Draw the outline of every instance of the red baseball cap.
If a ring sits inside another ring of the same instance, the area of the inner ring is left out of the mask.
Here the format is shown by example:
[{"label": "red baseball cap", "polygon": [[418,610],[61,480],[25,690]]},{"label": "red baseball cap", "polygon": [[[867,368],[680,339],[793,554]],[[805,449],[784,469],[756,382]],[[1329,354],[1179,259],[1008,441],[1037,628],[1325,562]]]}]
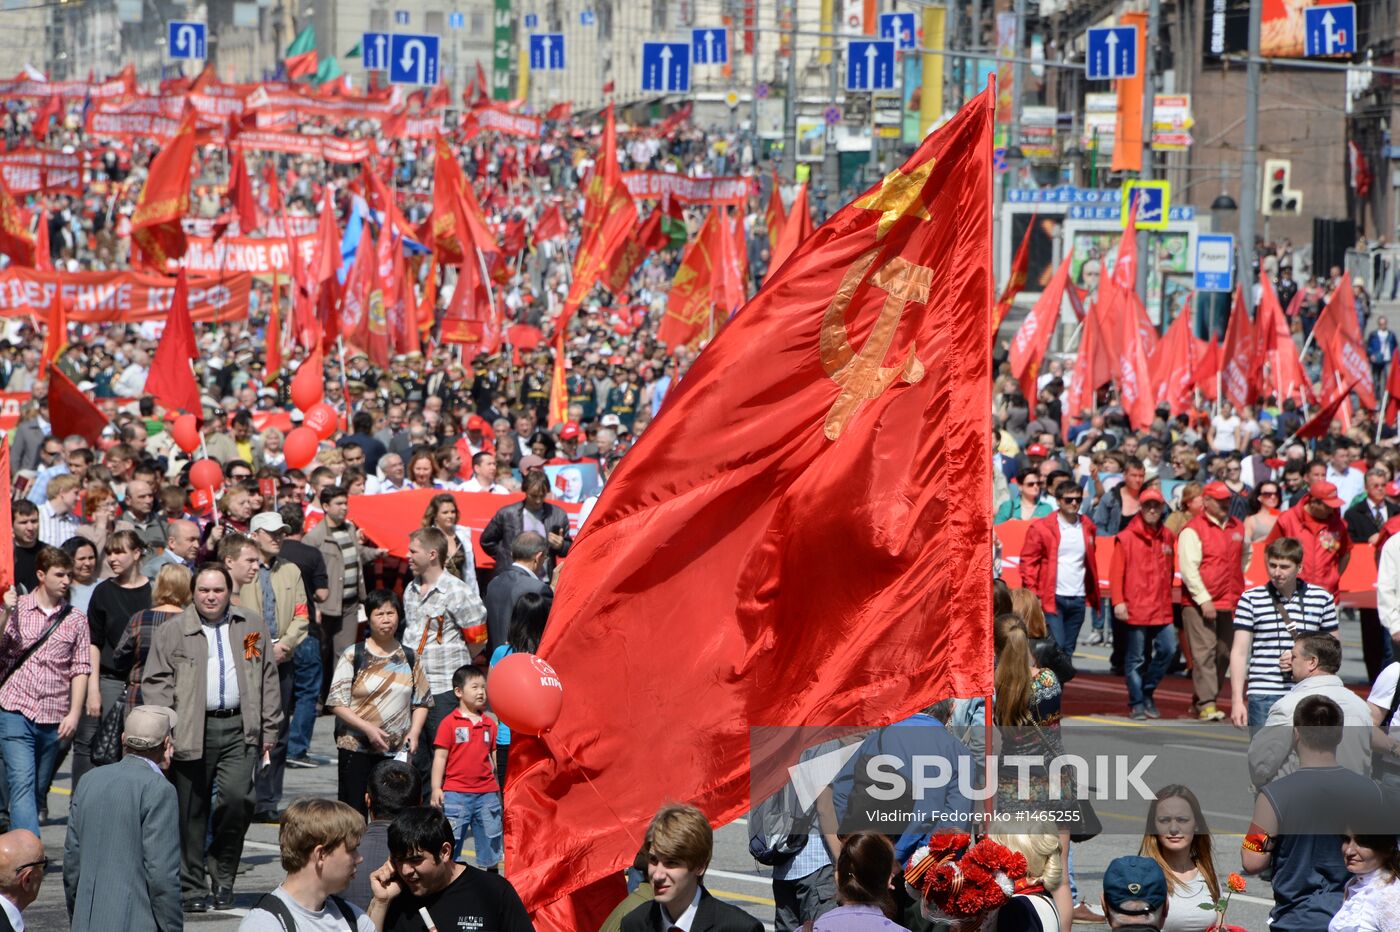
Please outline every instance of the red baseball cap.
[{"label": "red baseball cap", "polygon": [[472,431],[481,431],[487,429],[488,425],[484,418],[479,415],[472,414],[467,421],[467,430]]},{"label": "red baseball cap", "polygon": [[1341,508],[1346,503],[1338,496],[1336,486],[1332,483],[1324,481],[1315,481],[1309,487],[1309,499],[1321,502],[1334,508]]},{"label": "red baseball cap", "polygon": [[1043,444],[1031,444],[1026,448],[1025,452],[1027,456],[1035,456],[1044,457],[1048,456],[1048,450]]},{"label": "red baseball cap", "polygon": [[1155,502],[1165,504],[1164,498],[1160,490],[1155,486],[1151,486],[1142,490],[1138,497],[1139,503]]},{"label": "red baseball cap", "polygon": [[561,429],[560,436],[560,440],[572,440],[576,439],[580,436],[581,432],[578,424],[570,421],[565,423]]},{"label": "red baseball cap", "polygon": [[1204,487],[1203,493],[1206,497],[1214,499],[1218,501],[1227,501],[1231,498],[1233,493],[1225,483],[1217,481],[1208,484]]},{"label": "red baseball cap", "polygon": [[1400,497],[1400,481],[1395,481],[1393,480],[1385,485],[1385,492],[1388,497]]}]

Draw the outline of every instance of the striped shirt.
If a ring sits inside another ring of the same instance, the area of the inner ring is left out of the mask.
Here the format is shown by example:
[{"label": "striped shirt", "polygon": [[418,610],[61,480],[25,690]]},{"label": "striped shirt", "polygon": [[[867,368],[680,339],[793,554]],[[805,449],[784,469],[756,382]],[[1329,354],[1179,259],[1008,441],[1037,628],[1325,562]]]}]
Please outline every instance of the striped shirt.
[{"label": "striped shirt", "polygon": [[358,589],[360,573],[359,555],[355,536],[351,532],[351,528],[346,522],[336,529],[328,528],[329,535],[333,542],[341,551],[344,569],[342,583],[343,587],[342,604],[354,605],[358,600]]},{"label": "striped shirt", "polygon": [[[70,611],[46,642],[13,673],[0,691],[0,708],[21,714],[30,721],[40,725],[58,724],[69,711],[71,680],[91,673],[89,624],[84,614],[76,609]],[[57,613],[63,611],[66,605],[47,613],[38,605],[36,593],[20,596],[0,639],[0,675],[15,668],[20,655],[43,634]]]},{"label": "striped shirt", "polygon": [[1281,696],[1289,690],[1292,684],[1278,666],[1279,657],[1292,649],[1295,634],[1338,631],[1337,608],[1332,597],[1325,589],[1299,579],[1292,597],[1283,603],[1294,630],[1290,631],[1276,605],[1278,593],[1272,583],[1245,590],[1236,606],[1233,620],[1234,630],[1253,632],[1247,677],[1247,691],[1250,696],[1270,695]]},{"label": "striped shirt", "polygon": [[413,648],[423,667],[434,695],[450,692],[452,677],[457,668],[470,663],[473,651],[479,652],[485,648],[485,608],[475,589],[445,570],[433,584],[425,584],[418,577],[409,582],[404,595],[405,617],[404,645]]},{"label": "striped shirt", "polygon": [[71,512],[63,515],[56,515],[50,502],[46,502],[39,506],[39,525],[38,536],[41,543],[60,548],[64,542],[76,535],[81,523]]}]

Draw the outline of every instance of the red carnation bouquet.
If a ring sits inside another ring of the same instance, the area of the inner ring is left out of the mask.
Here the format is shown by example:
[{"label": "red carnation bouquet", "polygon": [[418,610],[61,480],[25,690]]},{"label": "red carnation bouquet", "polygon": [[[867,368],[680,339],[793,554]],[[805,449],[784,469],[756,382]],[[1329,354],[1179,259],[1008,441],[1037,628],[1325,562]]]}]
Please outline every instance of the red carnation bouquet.
[{"label": "red carnation bouquet", "polygon": [[924,915],[929,919],[954,922],[983,916],[1003,906],[1014,894],[1028,889],[1026,857],[986,837],[975,840],[968,833],[936,833],[915,851],[906,867],[904,878],[911,891],[922,898]]}]

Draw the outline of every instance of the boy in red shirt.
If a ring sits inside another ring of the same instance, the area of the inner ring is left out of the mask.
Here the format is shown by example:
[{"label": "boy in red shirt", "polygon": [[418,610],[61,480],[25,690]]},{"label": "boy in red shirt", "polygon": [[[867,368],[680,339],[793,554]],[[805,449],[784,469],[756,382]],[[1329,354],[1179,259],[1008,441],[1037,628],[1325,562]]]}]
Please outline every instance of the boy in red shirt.
[{"label": "boy in red shirt", "polygon": [[431,804],[441,809],[451,824],[456,846],[453,856],[459,858],[468,828],[474,836],[477,867],[495,872],[503,854],[503,808],[495,773],[495,750],[498,726],[495,720],[483,714],[487,698],[485,672],[475,666],[463,665],[453,673],[452,684],[459,705],[441,722],[434,739],[434,756],[431,775]]}]

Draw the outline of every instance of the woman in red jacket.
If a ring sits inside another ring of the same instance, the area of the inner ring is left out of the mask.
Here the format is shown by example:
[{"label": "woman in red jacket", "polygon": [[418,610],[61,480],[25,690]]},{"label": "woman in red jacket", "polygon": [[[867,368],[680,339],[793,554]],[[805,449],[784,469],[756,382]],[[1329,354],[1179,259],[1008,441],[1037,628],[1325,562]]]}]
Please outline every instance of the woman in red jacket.
[{"label": "woman in red jacket", "polygon": [[[1124,671],[1128,691],[1131,719],[1160,718],[1153,699],[1154,690],[1164,677],[1178,649],[1171,602],[1174,568],[1173,551],[1176,537],[1163,524],[1165,505],[1160,490],[1154,486],[1146,489],[1139,497],[1141,510],[1116,537],[1110,581],[1115,617],[1125,623]],[[1144,674],[1143,668],[1145,646],[1150,639],[1152,646],[1152,660]]]}]

